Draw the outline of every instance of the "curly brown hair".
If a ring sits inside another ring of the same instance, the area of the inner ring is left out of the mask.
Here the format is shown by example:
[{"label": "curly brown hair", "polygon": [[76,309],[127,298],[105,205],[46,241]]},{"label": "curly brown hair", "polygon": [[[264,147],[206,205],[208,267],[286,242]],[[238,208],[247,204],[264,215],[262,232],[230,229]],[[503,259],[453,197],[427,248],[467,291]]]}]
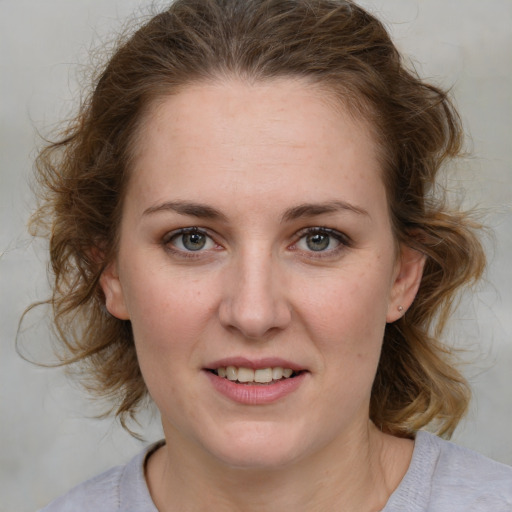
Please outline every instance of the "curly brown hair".
[{"label": "curly brown hair", "polygon": [[49,237],[53,294],[47,303],[52,305],[62,364],[76,363],[88,389],[112,400],[112,409],[124,425],[133,417],[148,393],[138,365],[130,322],[115,318],[107,313],[98,279],[115,256],[124,198],[142,118],[154,102],[193,82],[236,76],[262,81],[277,77],[303,77],[335,94],[352,113],[369,121],[378,144],[395,238],[427,256],[420,292],[405,316],[386,326],[382,354],[372,391],[370,417],[383,431],[405,437],[432,423],[440,434],[450,435],[469,405],[468,384],[454,366],[452,352],[438,340],[460,289],[480,278],[486,261],[470,215],[447,207],[443,197],[436,197],[436,177],[443,162],[461,153],[462,132],[459,118],[446,92],[419,79],[415,72],[407,69],[382,23],[351,1],[338,0],[177,0],[166,10],[156,15],[116,48],[72,122],[39,153],[36,166],[41,203],[31,222],[36,232]]}]

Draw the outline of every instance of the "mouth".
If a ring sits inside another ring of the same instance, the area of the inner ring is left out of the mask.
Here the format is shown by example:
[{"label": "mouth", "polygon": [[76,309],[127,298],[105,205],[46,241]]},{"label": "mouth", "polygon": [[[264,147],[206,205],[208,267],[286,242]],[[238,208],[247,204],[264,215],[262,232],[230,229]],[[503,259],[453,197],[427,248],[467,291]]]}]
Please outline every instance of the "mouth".
[{"label": "mouth", "polygon": [[257,406],[262,406],[278,402],[296,393],[303,388],[308,379],[309,370],[289,360],[273,357],[257,359],[250,359],[235,356],[213,362],[203,369],[213,388],[219,393],[230,400],[244,405]]},{"label": "mouth", "polygon": [[219,377],[239,384],[256,385],[269,385],[294,378],[305,372],[303,370],[297,371],[290,368],[278,367],[280,366],[255,369],[246,367],[227,366],[207,370]]}]

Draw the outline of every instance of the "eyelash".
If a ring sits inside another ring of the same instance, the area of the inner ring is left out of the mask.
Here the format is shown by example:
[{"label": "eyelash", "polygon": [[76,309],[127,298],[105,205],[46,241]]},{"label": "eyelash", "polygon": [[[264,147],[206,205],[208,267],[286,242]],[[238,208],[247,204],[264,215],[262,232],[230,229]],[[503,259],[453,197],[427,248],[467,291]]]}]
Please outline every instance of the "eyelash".
[{"label": "eyelash", "polygon": [[[332,257],[337,255],[344,250],[353,246],[352,240],[345,234],[335,229],[324,227],[309,227],[302,230],[297,233],[297,241],[292,246],[293,249],[307,254],[311,259],[311,257],[319,259]],[[313,235],[326,235],[338,242],[338,246],[331,249],[318,251],[310,250],[304,251],[297,247],[297,244],[303,239]]]},{"label": "eyelash", "polygon": [[[299,251],[313,258],[323,258],[335,256],[347,248],[353,247],[352,240],[345,234],[331,228],[317,226],[305,228],[296,233],[296,240],[290,247],[292,250]],[[172,242],[181,236],[185,235],[196,234],[203,235],[215,245],[215,248],[221,247],[208,232],[208,231],[195,225],[194,227],[182,228],[166,234],[162,240],[162,243],[166,250],[182,258],[198,258],[203,256],[205,251],[201,248],[196,251],[180,249],[173,246]],[[315,235],[326,235],[340,244],[332,249],[315,251],[313,250],[304,250],[297,247],[299,242],[309,236]],[[213,249],[206,249],[207,252]]]},{"label": "eyelash", "polygon": [[182,258],[187,258],[194,259],[199,258],[204,251],[200,249],[196,251],[190,250],[184,250],[173,246],[172,242],[181,236],[186,235],[197,234],[202,235],[214,243],[216,247],[220,246],[217,244],[207,231],[201,228],[195,226],[193,227],[179,229],[166,234],[162,240],[162,243],[167,251]]}]

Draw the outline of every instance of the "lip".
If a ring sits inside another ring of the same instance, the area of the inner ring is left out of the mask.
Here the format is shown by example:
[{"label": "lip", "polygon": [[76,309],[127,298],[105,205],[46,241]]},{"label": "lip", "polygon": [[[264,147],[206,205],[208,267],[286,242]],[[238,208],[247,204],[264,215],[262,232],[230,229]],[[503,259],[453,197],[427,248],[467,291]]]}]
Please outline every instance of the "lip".
[{"label": "lip", "polygon": [[215,370],[221,367],[233,366],[249,368],[254,370],[266,368],[280,367],[289,368],[297,372],[306,370],[306,368],[285,359],[272,357],[273,358],[249,359],[242,357],[229,357],[212,362],[205,366],[205,369],[210,370]]},{"label": "lip", "polygon": [[[282,399],[296,391],[303,383],[309,373],[305,371],[294,377],[263,385],[259,384],[254,384],[238,383],[219,376],[205,369],[204,372],[215,390],[222,395],[235,402],[247,405],[261,405],[270,404]],[[261,366],[256,367],[261,369]]]},{"label": "lip", "polygon": [[[261,405],[270,404],[282,399],[294,392],[301,386],[309,373],[306,368],[286,359],[274,357],[255,359],[250,359],[243,357],[230,357],[217,360],[205,366],[204,372],[215,390],[226,398],[238,403],[248,405]],[[262,385],[258,384],[238,383],[219,376],[208,370],[215,370],[219,368],[229,366],[249,368],[254,370],[266,368],[273,368],[277,367],[288,368],[300,373],[294,377]]]}]

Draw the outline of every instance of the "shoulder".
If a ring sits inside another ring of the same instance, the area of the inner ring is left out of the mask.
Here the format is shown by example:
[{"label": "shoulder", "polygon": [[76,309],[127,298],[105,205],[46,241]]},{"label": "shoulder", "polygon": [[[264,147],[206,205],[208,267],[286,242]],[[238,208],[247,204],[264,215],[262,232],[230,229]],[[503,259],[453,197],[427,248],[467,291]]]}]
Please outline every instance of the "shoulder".
[{"label": "shoulder", "polygon": [[39,512],[69,512],[73,511],[80,512],[92,511],[103,512],[111,512],[119,510],[119,493],[120,481],[124,470],[124,466],[118,466],[107,471],[77,486],[45,507]]},{"label": "shoulder", "polygon": [[77,486],[38,512],[117,512],[157,512],[149,494],[144,475],[144,462],[148,454],[155,450],[161,444],[159,443],[144,450],[136,456],[126,465],[115,467]]},{"label": "shoulder", "polygon": [[426,441],[439,449],[435,471],[433,475],[431,502],[434,510],[455,510],[454,503],[459,503],[460,510],[475,511],[512,512],[512,467],[494,461],[480,454],[447,441],[442,440],[429,434],[422,434]]},{"label": "shoulder", "polygon": [[383,512],[512,512],[512,468],[489,459],[475,452],[439,438],[426,432],[417,432],[413,456],[408,470],[400,485],[392,495]]}]

